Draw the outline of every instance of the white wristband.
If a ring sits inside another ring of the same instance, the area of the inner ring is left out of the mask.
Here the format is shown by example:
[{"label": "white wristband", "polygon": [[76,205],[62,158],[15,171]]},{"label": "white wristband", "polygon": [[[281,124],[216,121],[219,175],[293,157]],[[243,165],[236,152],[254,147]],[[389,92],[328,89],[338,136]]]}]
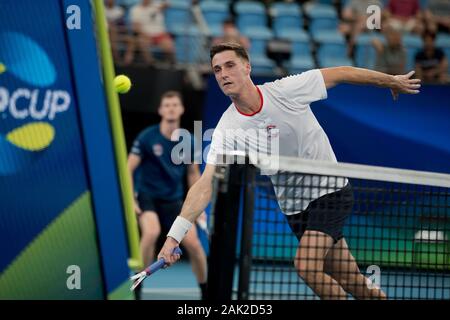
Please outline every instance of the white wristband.
[{"label": "white wristband", "polygon": [[179,243],[181,242],[184,237],[191,227],[192,223],[188,220],[180,216],[178,216],[175,220],[170,230],[167,235],[173,238]]}]

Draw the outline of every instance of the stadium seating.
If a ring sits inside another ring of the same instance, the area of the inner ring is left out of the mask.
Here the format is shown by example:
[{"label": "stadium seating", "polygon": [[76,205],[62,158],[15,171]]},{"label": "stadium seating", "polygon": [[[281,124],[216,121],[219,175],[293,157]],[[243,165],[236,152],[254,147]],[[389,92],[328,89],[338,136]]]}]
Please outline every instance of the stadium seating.
[{"label": "stadium seating", "polygon": [[[318,0],[308,2],[301,7],[297,2],[288,3],[284,2],[272,2],[267,13],[266,8],[262,1],[243,0],[233,2],[236,24],[241,33],[250,39],[250,51],[254,73],[271,73],[276,63],[267,57],[266,47],[269,40],[277,38],[291,41],[291,59],[283,64],[290,73],[297,73],[315,67],[315,61],[318,67],[354,64],[347,56],[347,43],[338,30],[339,19],[333,0]],[[191,4],[189,0],[170,0],[170,5],[164,13],[168,31],[174,35],[177,59],[182,63],[193,63],[205,60],[208,51],[204,42],[204,38],[195,27],[189,27],[195,25],[191,10]],[[212,36],[217,37],[223,35],[222,24],[225,19],[232,17],[231,0],[201,0],[199,5]],[[355,42],[354,61],[355,65],[359,67],[374,69],[376,60],[376,51],[371,42],[374,37],[385,43],[384,37],[376,32],[360,34]],[[407,53],[406,69],[410,70],[414,68],[414,60],[416,53],[424,46],[421,38],[415,35],[408,34],[403,36],[403,44]],[[450,36],[446,34],[439,34],[436,39],[436,46],[442,48],[450,60]],[[129,14],[129,8],[141,0],[117,0],[116,3],[124,7]],[[270,15],[272,28],[269,28],[268,14]],[[152,53],[159,55],[158,50],[154,48]],[[422,5],[426,4],[427,0],[421,0]],[[308,33],[302,28],[306,24]],[[315,53],[317,60],[313,59]]]},{"label": "stadium seating", "polygon": [[375,68],[376,56],[376,52],[374,46],[372,45],[372,41],[374,38],[378,39],[384,43],[385,43],[385,38],[378,33],[372,32],[368,33],[360,34],[356,40],[355,47],[355,60],[356,66],[364,68],[373,69]]},{"label": "stadium seating", "polygon": [[285,64],[285,68],[288,70],[289,74],[294,74],[301,73],[308,70],[315,68],[314,60],[313,59],[311,55],[306,55],[302,56],[294,56],[290,61]]},{"label": "stadium seating", "polygon": [[418,51],[423,48],[423,42],[420,36],[409,34],[405,34],[403,37],[402,41],[406,51],[407,56],[406,67],[406,71],[414,70],[415,66],[415,56]]},{"label": "stadium seating", "polygon": [[329,67],[343,65],[353,65],[353,62],[348,58],[347,53],[347,45],[342,35],[337,31],[321,31],[314,34],[314,41],[318,44],[317,59],[319,67]]},{"label": "stadium seating", "polygon": [[175,50],[177,62],[182,63],[204,63],[209,60],[208,53],[206,49],[207,44],[201,34],[197,27],[192,26],[187,28],[179,27],[178,29],[174,29],[175,35]]},{"label": "stadium seating", "polygon": [[195,23],[191,13],[189,1],[171,1],[170,6],[164,11],[166,27],[169,32],[173,33],[175,29],[183,28],[187,28]]},{"label": "stadium seating", "polygon": [[240,30],[244,30],[250,27],[263,27],[267,26],[267,18],[265,8],[263,4],[259,2],[253,1],[240,1],[235,4],[235,11],[237,15],[237,26]]},{"label": "stadium seating", "polygon": [[338,16],[336,10],[333,6],[324,4],[316,3],[309,3],[304,6],[306,16],[310,19],[309,29],[311,33],[313,33],[324,30],[337,30],[338,24]]},{"label": "stadium seating", "polygon": [[276,34],[277,34],[284,30],[300,30],[303,26],[303,20],[301,10],[299,5],[295,3],[276,2],[271,5],[270,10],[273,20],[273,28]]},{"label": "stadium seating", "polygon": [[267,41],[273,38],[273,34],[271,30],[267,27],[249,27],[243,30],[242,29],[242,34],[249,38],[251,43],[250,50],[250,56],[266,56],[266,51]]}]

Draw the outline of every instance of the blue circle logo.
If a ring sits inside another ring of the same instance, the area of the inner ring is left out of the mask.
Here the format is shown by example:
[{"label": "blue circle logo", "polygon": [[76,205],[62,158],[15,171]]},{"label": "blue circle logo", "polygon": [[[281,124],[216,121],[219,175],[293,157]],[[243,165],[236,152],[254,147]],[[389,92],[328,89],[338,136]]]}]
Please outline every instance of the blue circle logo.
[{"label": "blue circle logo", "polygon": [[26,36],[16,32],[2,32],[0,35],[0,73],[8,72],[23,81],[38,87],[44,87],[52,85],[56,79],[56,73],[55,68],[44,50],[33,40]]}]

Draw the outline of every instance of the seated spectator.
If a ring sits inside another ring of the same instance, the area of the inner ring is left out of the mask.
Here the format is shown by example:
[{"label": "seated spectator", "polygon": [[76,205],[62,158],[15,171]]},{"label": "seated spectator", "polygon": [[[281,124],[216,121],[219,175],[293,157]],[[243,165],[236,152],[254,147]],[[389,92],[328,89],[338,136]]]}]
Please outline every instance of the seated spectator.
[{"label": "seated spectator", "polygon": [[222,36],[214,38],[213,41],[213,45],[223,42],[235,42],[239,43],[247,49],[248,51],[250,47],[250,43],[248,38],[242,35],[241,35],[234,22],[232,19],[227,19],[222,23],[223,34]]},{"label": "seated spectator", "polygon": [[405,74],[405,63],[407,58],[406,51],[402,44],[402,37],[400,32],[390,27],[383,31],[387,43],[383,44],[379,39],[373,39],[372,43],[376,50],[377,54],[375,68],[378,71],[390,74]]},{"label": "seated spectator", "polygon": [[[151,63],[153,60],[149,50],[149,46],[157,46],[161,48],[170,62],[175,64],[175,54],[174,43],[170,35],[166,30],[165,26],[163,10],[167,8],[168,4],[165,2],[154,2],[151,0],[142,0],[142,2],[132,7],[130,13],[130,19],[135,42],[140,48],[144,58],[147,63]],[[134,50],[129,50],[126,55],[125,62],[129,63],[133,60]]]},{"label": "seated spectator", "polygon": [[390,0],[386,8],[385,15],[387,19],[387,24],[397,30],[403,33],[408,33],[413,32],[421,35],[423,31],[422,15],[421,14],[419,0]]},{"label": "seated spectator", "polygon": [[125,12],[123,8],[122,7],[115,4],[115,0],[105,0],[105,13],[107,20],[108,24],[119,25],[124,25],[124,20]]},{"label": "seated spectator", "polygon": [[381,9],[383,8],[383,4],[381,0],[349,0],[346,4],[342,11],[342,22],[339,27],[341,32],[342,33],[349,38],[349,46],[352,51],[356,39],[360,33],[367,31],[367,21],[368,17],[367,8],[372,5],[376,5]]},{"label": "seated spectator", "polygon": [[424,13],[424,20],[426,25],[426,29],[431,33],[444,32],[450,32],[450,0],[428,0],[427,7]]},{"label": "seated spectator", "polygon": [[447,83],[447,75],[448,61],[444,53],[440,48],[436,48],[434,43],[435,39],[435,34],[429,33],[424,34],[424,48],[416,54],[415,59],[416,72],[416,76],[426,83]]}]

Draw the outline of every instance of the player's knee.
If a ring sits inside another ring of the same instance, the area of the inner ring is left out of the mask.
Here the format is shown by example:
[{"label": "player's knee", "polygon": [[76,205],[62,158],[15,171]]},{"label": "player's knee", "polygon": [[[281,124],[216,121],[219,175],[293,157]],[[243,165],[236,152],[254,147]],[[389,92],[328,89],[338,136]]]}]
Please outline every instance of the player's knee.
[{"label": "player's knee", "polygon": [[297,259],[294,261],[294,265],[297,272],[300,277],[307,282],[314,281],[315,278],[318,272],[323,272],[316,262],[317,261],[313,261],[305,259]]}]

